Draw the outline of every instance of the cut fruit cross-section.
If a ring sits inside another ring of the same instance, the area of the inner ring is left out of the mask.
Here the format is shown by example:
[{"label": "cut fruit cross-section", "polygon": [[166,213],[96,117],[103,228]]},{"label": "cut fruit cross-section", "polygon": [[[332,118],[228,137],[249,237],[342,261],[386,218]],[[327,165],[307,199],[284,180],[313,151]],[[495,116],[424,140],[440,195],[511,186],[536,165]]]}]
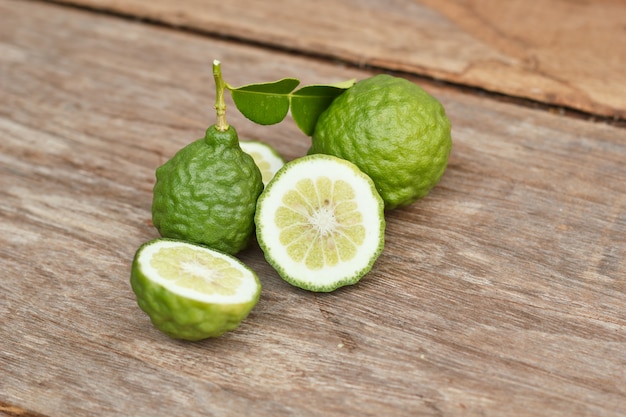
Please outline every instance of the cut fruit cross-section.
[{"label": "cut fruit cross-section", "polygon": [[256,274],[234,257],[205,247],[180,241],[167,239],[156,239],[142,245],[138,250],[133,261],[131,276],[131,285],[141,309],[147,313],[156,327],[171,337],[190,340],[196,340],[219,336],[238,327],[241,321],[246,318],[259,299],[261,290],[261,284]]},{"label": "cut fruit cross-section", "polygon": [[284,164],[284,160],[273,147],[263,142],[252,140],[243,140],[239,142],[242,150],[251,156],[261,172],[263,184],[266,186],[268,182],[272,179],[275,174]]},{"label": "cut fruit cross-section", "polygon": [[258,242],[267,260],[284,280],[295,286],[312,291],[328,292],[343,286],[356,283],[370,270],[383,249],[385,224],[384,215],[384,204],[371,179],[350,162],[331,156],[318,154],[303,157],[287,163],[270,182],[259,198],[255,218]]}]

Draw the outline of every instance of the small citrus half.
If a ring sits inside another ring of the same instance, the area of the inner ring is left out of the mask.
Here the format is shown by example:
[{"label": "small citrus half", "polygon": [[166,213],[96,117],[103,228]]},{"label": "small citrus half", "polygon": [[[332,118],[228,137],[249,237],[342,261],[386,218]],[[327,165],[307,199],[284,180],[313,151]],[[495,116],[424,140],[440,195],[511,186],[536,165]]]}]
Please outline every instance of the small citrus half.
[{"label": "small citrus half", "polygon": [[234,257],[202,246],[181,241],[162,238],[146,242],[136,252],[132,266],[130,282],[140,308],[148,314],[154,326],[173,338],[192,340],[198,340],[219,336],[228,331],[235,330],[258,302],[261,290],[261,284],[256,274]]},{"label": "small citrus half", "polygon": [[261,172],[263,184],[266,186],[280,168],[284,165],[285,161],[273,147],[266,143],[254,140],[241,140],[240,143],[242,150],[251,156]]}]

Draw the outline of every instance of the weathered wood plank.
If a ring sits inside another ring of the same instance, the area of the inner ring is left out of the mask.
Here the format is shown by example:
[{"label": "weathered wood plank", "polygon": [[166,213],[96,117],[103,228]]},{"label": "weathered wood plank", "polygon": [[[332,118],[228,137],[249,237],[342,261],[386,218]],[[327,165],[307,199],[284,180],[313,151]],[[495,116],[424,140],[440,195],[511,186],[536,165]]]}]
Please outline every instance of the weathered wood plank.
[{"label": "weathered wood plank", "polygon": [[[22,410],[43,415],[240,415],[305,416],[386,415],[623,415],[626,411],[626,266],[625,130],[569,119],[425,85],[443,102],[453,122],[454,146],[448,171],[430,196],[409,208],[388,213],[387,246],[372,272],[357,286],[321,296],[297,290],[280,281],[254,245],[240,257],[259,273],[264,286],[261,302],[239,330],[216,340],[194,343],[173,342],[154,329],[136,305],[128,280],[131,257],[139,245],[157,234],[148,221],[155,168],[179,148],[201,134],[212,118],[211,59],[221,58],[227,81],[238,84],[296,75],[309,84],[371,75],[334,65],[39,3],[0,0],[0,273],[0,404],[3,411]],[[290,160],[305,153],[308,140],[288,121],[273,127],[254,126],[231,109],[229,119],[242,136],[265,138]]]},{"label": "weathered wood plank", "polygon": [[424,75],[518,97],[527,98],[554,105],[565,106],[599,115],[626,118],[626,33],[626,3],[618,0],[582,1],[555,0],[548,5],[542,0],[478,0],[464,1],[410,0],[376,1],[364,0],[303,2],[296,0],[276,0],[260,2],[245,0],[155,0],[148,2],[140,0],[60,0],[66,2],[152,19],[174,25],[335,58],[361,65],[368,65]]}]

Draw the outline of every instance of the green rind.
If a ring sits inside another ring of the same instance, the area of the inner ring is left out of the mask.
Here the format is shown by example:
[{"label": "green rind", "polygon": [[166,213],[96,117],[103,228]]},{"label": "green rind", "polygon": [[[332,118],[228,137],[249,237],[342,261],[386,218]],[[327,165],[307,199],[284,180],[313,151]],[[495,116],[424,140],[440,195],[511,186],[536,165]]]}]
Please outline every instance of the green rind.
[{"label": "green rind", "polygon": [[379,225],[379,232],[381,237],[379,243],[372,256],[370,262],[352,276],[337,280],[330,285],[315,285],[315,283],[306,282],[294,275],[287,273],[278,261],[269,256],[269,247],[263,236],[264,232],[267,227],[259,221],[260,215],[260,208],[271,189],[272,185],[278,178],[286,173],[293,164],[313,158],[325,158],[337,160],[338,162],[354,166],[351,162],[329,155],[321,154],[314,154],[301,157],[286,163],[276,174],[267,186],[257,201],[257,208],[255,216],[256,232],[257,241],[263,252],[266,260],[276,271],[283,280],[296,287],[313,292],[332,292],[342,287],[356,284],[369,272],[384,249],[386,223],[384,215],[384,202],[377,191],[374,183],[369,176],[361,171],[358,171],[361,176],[367,180],[373,195],[378,204],[378,212],[380,220]]},{"label": "green rind", "polygon": [[172,238],[205,245],[229,254],[235,254],[246,247],[254,233],[254,214],[256,206],[256,200],[263,188],[261,173],[251,156],[241,150],[236,132],[232,125],[226,132],[219,132],[212,126],[207,129],[206,136],[189,144],[181,149],[169,160],[156,170],[156,180],[153,191],[152,214],[152,221],[162,237]]},{"label": "green rind", "polygon": [[147,246],[163,241],[177,241],[174,239],[159,238],[145,243],[137,250],[132,264],[130,281],[132,289],[136,296],[138,305],[149,317],[154,326],[171,338],[195,341],[218,337],[229,331],[235,330],[257,304],[261,293],[261,283],[256,273],[235,258],[229,257],[235,262],[245,267],[255,279],[258,289],[253,298],[249,302],[233,304],[227,304],[207,303],[183,297],[170,291],[161,285],[152,281],[142,272],[139,260],[140,254]]},{"label": "green rind", "polygon": [[445,170],[452,145],[450,122],[441,103],[417,85],[403,78],[380,74],[360,81],[333,101],[326,111],[319,116],[308,154],[319,153],[333,155],[353,162],[373,180],[388,210],[408,205],[426,196],[439,181]]}]

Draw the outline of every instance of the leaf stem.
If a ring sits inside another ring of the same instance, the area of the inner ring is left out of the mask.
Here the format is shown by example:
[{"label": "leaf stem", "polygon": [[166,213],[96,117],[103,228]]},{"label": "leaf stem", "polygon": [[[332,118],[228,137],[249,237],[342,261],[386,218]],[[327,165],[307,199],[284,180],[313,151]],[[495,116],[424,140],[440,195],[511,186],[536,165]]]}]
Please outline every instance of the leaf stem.
[{"label": "leaf stem", "polygon": [[219,131],[224,131],[228,130],[229,126],[226,120],[226,113],[225,94],[226,84],[222,77],[221,68],[221,64],[219,60],[213,60],[213,74],[215,82],[216,88],[216,100],[215,107],[217,115],[216,128]]}]

